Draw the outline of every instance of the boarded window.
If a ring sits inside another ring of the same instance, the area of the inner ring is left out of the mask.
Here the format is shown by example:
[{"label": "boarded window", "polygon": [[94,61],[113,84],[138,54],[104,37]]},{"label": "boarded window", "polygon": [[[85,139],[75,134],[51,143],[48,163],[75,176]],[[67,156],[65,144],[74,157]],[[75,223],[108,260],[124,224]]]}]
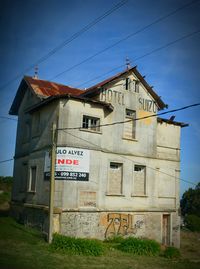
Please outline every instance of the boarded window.
[{"label": "boarded window", "polygon": [[135,165],[134,168],[134,192],[133,190],[134,195],[138,196],[143,195],[147,194],[146,193],[146,167],[144,166],[139,165]]},{"label": "boarded window", "polygon": [[30,169],[29,182],[29,187],[28,191],[33,192],[37,191],[36,190],[36,182],[37,172],[37,168],[36,166],[32,166]]},{"label": "boarded window", "polygon": [[111,162],[110,164],[108,178],[108,193],[111,194],[122,194],[122,185],[123,169],[123,165],[121,163],[117,163]]},{"label": "boarded window", "polygon": [[136,122],[135,120],[136,116],[136,112],[134,110],[126,109],[125,121],[124,126],[124,138],[133,139],[135,139],[136,135]]},{"label": "boarded window", "polygon": [[92,117],[84,115],[83,116],[82,128],[94,131],[98,131],[96,132],[100,131],[100,119],[95,117]]}]

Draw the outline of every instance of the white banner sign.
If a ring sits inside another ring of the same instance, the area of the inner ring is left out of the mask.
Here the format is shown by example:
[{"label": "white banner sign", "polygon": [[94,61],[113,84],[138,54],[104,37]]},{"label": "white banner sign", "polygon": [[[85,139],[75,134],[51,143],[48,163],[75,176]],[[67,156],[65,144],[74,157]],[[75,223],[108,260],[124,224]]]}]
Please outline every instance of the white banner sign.
[{"label": "white banner sign", "polygon": [[[77,180],[78,181],[88,181],[89,179],[90,154],[89,150],[81,149],[77,148],[63,147],[57,147],[56,153],[55,174],[55,179]],[[49,177],[50,175],[50,157],[48,152],[46,152],[45,159],[45,169],[44,167],[45,178]]]}]

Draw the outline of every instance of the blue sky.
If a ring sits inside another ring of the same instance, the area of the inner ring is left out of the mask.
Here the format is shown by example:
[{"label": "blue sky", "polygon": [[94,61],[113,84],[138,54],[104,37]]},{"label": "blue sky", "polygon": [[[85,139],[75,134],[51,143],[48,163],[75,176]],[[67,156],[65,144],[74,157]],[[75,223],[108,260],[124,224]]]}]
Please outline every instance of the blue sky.
[{"label": "blue sky", "polygon": [[[129,57],[132,66],[137,65],[140,72],[145,75],[148,82],[171,109],[200,102],[199,76],[200,72],[200,33],[183,40],[143,58],[135,60],[141,56],[195,31],[200,30],[200,0],[184,9],[123,42],[60,76],[56,75],[100,51],[157,19],[190,2],[181,0],[156,0],[152,1],[146,0],[129,0],[126,4],[105,18],[90,29],[39,65],[39,75],[41,79],[51,80],[68,85],[77,86],[87,81],[103,74],[118,66],[124,65],[117,70],[89,83],[84,84],[83,87],[88,87],[107,77],[112,75],[125,68],[125,58]],[[121,0],[82,0],[56,0],[31,0],[27,1],[21,0],[0,0],[0,28],[1,32],[0,39],[0,88],[13,78],[20,74],[19,78],[1,90],[1,97],[0,116],[7,116],[11,104],[23,74],[34,75],[34,69],[24,72],[24,70],[61,43],[92,21],[104,13]],[[176,113],[176,120],[185,122],[191,125],[182,129],[181,146],[181,178],[197,183],[200,179],[200,106]],[[17,123],[13,121],[0,119],[0,161],[12,158],[14,154],[16,129]],[[0,163],[0,175],[12,175],[13,162]],[[181,181],[181,194],[186,189],[193,186]]]}]

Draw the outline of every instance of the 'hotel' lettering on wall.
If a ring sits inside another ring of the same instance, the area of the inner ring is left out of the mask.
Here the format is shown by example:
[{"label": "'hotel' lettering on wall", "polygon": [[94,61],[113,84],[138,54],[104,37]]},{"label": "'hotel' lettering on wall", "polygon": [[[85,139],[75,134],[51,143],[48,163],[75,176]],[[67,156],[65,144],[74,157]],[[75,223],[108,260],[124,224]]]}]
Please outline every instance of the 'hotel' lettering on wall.
[{"label": "'hotel' lettering on wall", "polygon": [[124,105],[124,94],[120,92],[113,90],[110,89],[106,90],[101,90],[100,97],[100,101],[102,101],[110,103],[117,103],[121,105]]}]

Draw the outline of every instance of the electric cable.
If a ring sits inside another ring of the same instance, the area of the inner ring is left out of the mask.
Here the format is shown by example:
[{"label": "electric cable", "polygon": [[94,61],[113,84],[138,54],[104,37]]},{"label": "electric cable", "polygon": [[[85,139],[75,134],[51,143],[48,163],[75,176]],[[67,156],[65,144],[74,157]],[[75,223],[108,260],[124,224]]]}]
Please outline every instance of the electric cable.
[{"label": "electric cable", "polygon": [[[129,120],[123,121],[119,121],[106,124],[103,124],[95,125],[95,127],[103,127],[116,125],[125,123],[133,121],[137,121],[149,118],[156,117],[162,115],[164,115],[170,113],[184,110],[192,107],[199,106],[200,106],[200,103],[196,103],[194,104],[188,105],[180,108],[174,109],[167,111],[155,114],[152,114],[147,116],[136,118],[131,119]],[[78,130],[82,128],[82,126],[78,127],[69,127],[59,128],[56,130],[74,130],[78,129]]]},{"label": "electric cable", "polygon": [[[132,60],[134,63],[139,60],[151,55],[157,52],[177,43],[194,35],[200,33],[200,30],[197,30],[193,32],[183,36],[164,45],[142,55],[138,57],[137,57],[133,60]],[[124,67],[124,63],[123,65],[118,66],[112,69],[101,75],[95,77],[84,82],[80,84],[75,86],[77,88],[81,87],[86,84],[90,82],[98,79],[105,76],[106,75],[113,72],[114,71],[118,70],[120,68]]]},{"label": "electric cable", "polygon": [[[80,137],[65,131],[66,130],[60,130],[66,133],[67,134],[84,141],[85,142],[86,142],[92,145],[95,145],[97,148],[99,150],[106,153],[116,154],[122,158],[122,159],[126,159],[132,162],[133,163],[143,165],[145,164],[143,163],[141,163],[137,161],[135,162],[131,159],[125,156],[111,151],[106,149],[103,149],[96,144],[89,141]],[[172,177],[181,181],[185,181],[184,182],[194,185],[195,187],[196,185],[194,182],[186,180],[182,178],[177,177],[174,175],[169,174],[165,172],[159,170],[150,166],[146,165],[145,166],[148,168],[156,171],[157,172],[161,173],[170,177]]]},{"label": "electric cable", "polygon": [[195,0],[178,8],[175,10],[155,20],[149,24],[148,24],[136,31],[130,34],[116,42],[101,50],[85,59],[78,63],[66,69],[54,76],[48,79],[50,80],[54,79],[66,73],[79,66],[88,61],[101,54],[110,49],[132,37],[144,31],[154,25],[171,16],[175,14],[185,8],[195,3],[200,1],[200,0]]},{"label": "electric cable", "polygon": [[105,12],[105,13],[98,17],[82,28],[77,32],[73,34],[70,38],[68,38],[45,55],[32,64],[28,67],[24,69],[24,71],[19,74],[6,83],[4,85],[0,86],[0,90],[4,89],[5,88],[13,82],[19,78],[24,75],[24,73],[30,70],[36,66],[40,64],[56,53],[57,51],[61,49],[68,44],[72,42],[72,41],[80,36],[106,17],[113,13],[115,11],[120,8],[128,2],[128,0],[123,0],[119,2],[110,9]]}]

